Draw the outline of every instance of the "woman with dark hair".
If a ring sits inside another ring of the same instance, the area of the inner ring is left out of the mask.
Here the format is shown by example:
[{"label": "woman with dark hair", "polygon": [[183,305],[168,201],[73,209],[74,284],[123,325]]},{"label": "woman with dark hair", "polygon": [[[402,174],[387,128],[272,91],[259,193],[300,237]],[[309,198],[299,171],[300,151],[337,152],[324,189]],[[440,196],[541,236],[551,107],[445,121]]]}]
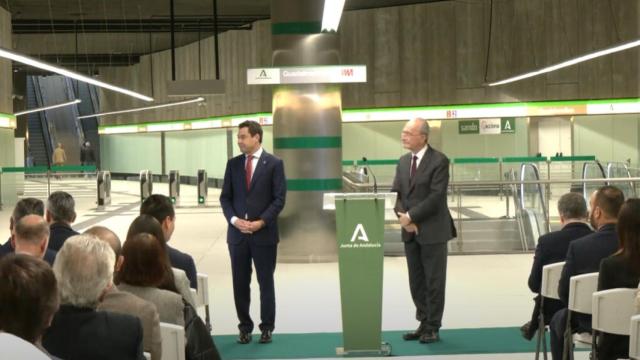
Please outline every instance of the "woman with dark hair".
[{"label": "woman with dark hair", "polygon": [[[602,260],[600,267],[598,285],[598,291],[619,288],[637,288],[640,280],[640,199],[634,198],[625,201],[618,214],[617,231],[619,242],[619,250],[611,256]],[[604,333],[600,337],[598,343],[598,358],[602,360],[624,358],[628,358],[629,342],[629,337]]]},{"label": "woman with dark hair", "polygon": [[161,288],[167,285],[167,274],[171,274],[171,269],[165,260],[166,252],[154,235],[147,233],[139,233],[131,237],[128,235],[122,250],[122,255],[118,261],[118,270],[117,281],[119,290],[131,293],[156,305],[161,322],[165,322],[184,326],[184,318],[183,314],[184,306],[182,297],[178,292]]},{"label": "woman with dark hair", "polygon": [[166,269],[162,283],[158,287],[162,289],[179,293],[188,302],[195,307],[195,301],[192,293],[190,289],[190,283],[188,278],[183,270],[172,268],[168,254],[166,242],[162,228],[160,223],[152,216],[143,214],[137,217],[132,223],[129,228],[126,239],[127,241],[138,234],[145,233],[153,235],[163,250],[164,255],[162,261]]}]

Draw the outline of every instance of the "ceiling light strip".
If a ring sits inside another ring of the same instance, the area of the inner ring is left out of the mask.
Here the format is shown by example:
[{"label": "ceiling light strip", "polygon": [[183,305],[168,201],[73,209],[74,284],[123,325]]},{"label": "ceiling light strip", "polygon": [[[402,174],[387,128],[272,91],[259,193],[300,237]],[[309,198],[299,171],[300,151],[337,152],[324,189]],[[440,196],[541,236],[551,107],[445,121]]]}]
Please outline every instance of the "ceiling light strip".
[{"label": "ceiling light strip", "polygon": [[75,99],[75,100],[68,102],[53,105],[32,109],[23,111],[15,113],[14,116],[19,116],[37,112],[54,109],[57,108],[64,107],[80,103],[82,101],[79,99]]},{"label": "ceiling light strip", "polygon": [[204,101],[203,97],[196,98],[175,102],[165,103],[151,106],[135,108],[123,110],[108,112],[94,114],[90,115],[86,115],[78,117],[78,119],[83,119],[97,117],[101,117],[111,115],[149,110],[161,108],[177,106],[182,105]]},{"label": "ceiling light strip", "polygon": [[514,82],[539,75],[577,64],[586,61],[599,57],[629,49],[640,46],[640,39],[616,46],[588,54],[557,64],[535,71],[527,73],[488,84],[488,86],[496,86]]},{"label": "ceiling light strip", "polygon": [[118,92],[127,95],[149,102],[153,101],[154,99],[145,95],[120,87],[103,82],[70,70],[59,67],[13,51],[0,47],[0,57],[6,58],[17,62],[55,73],[94,85],[103,88]]},{"label": "ceiling light strip", "polygon": [[325,0],[324,5],[322,23],[321,27],[321,31],[337,31],[339,26],[340,21],[344,6],[345,0]]}]

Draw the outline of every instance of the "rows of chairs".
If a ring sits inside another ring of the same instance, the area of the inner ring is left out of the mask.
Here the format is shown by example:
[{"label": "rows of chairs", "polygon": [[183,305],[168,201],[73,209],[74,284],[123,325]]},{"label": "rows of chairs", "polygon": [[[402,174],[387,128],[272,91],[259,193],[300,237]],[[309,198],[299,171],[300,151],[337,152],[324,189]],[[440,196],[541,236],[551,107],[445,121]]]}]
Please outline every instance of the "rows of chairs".
[{"label": "rows of chairs", "polygon": [[[571,277],[570,284],[568,309],[563,356],[564,360],[573,359],[572,346],[581,347],[591,347],[593,359],[597,360],[597,353],[593,333],[572,334],[570,323],[572,313],[579,313],[592,315],[592,330],[596,331],[619,335],[630,336],[630,343],[629,354],[632,359],[640,359],[640,315],[635,315],[635,301],[638,289],[611,289],[597,292],[598,273],[590,273]],[[544,298],[559,299],[558,290],[558,285],[565,262],[560,262],[543,266],[541,290],[541,304],[539,318],[539,325],[536,349],[536,360],[538,359],[542,348],[544,359],[547,360],[546,337],[546,328],[544,322]]]},{"label": "rows of chairs", "polygon": [[[185,360],[185,331],[183,327],[173,324],[161,322],[160,326],[162,342],[162,358],[169,360]],[[205,323],[210,332],[212,328],[210,323],[209,304],[209,296],[208,275],[201,273],[197,273],[198,290],[192,289],[191,290],[195,300],[197,308],[204,307],[205,311]],[[150,360],[150,353],[145,353],[146,360]]]}]

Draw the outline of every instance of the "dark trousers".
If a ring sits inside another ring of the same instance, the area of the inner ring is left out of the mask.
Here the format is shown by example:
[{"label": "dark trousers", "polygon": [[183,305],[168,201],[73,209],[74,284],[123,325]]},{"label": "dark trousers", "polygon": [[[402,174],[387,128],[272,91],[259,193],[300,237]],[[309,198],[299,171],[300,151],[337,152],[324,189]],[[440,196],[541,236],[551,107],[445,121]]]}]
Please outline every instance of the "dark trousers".
[{"label": "dark trousers", "polygon": [[404,244],[408,268],[410,289],[412,298],[416,308],[416,317],[425,331],[438,331],[442,325],[442,317],[444,309],[446,277],[448,246],[447,242],[438,244],[426,245],[422,245],[413,240]]},{"label": "dark trousers", "polygon": [[[544,298],[544,317],[545,325],[549,325],[552,318],[555,313],[565,307],[563,303],[559,300],[548,298]],[[538,320],[541,302],[541,295],[536,295],[533,300],[534,300],[534,307],[530,322],[530,326],[529,331],[532,336],[536,332],[538,328],[539,320]]]},{"label": "dark trousers", "polygon": [[260,290],[260,309],[261,323],[259,327],[261,331],[268,330],[273,331],[275,320],[275,302],[274,273],[276,265],[277,249],[277,245],[267,246],[258,246],[247,240],[235,245],[228,244],[231,259],[234,296],[236,310],[239,321],[238,327],[240,331],[251,333],[254,327],[254,324],[250,316],[250,287],[252,272],[252,262],[255,267]]},{"label": "dark trousers", "polygon": [[[553,360],[561,360],[562,358],[564,343],[565,343],[564,334],[566,327],[568,313],[568,309],[564,307],[564,309],[557,311],[552,318],[549,325],[550,329],[550,341],[552,357]],[[572,333],[582,333],[586,332],[591,333],[591,315],[580,314],[573,312],[571,318],[571,329]],[[571,344],[570,351],[573,351],[573,344]]]}]

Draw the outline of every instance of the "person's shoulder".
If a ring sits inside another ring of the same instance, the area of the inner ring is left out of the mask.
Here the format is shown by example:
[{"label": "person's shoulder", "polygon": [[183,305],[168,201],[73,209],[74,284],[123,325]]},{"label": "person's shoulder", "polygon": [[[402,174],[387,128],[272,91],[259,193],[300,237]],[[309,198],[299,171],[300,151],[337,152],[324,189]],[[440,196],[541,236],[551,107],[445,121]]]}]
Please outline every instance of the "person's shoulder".
[{"label": "person's shoulder", "polygon": [[177,249],[167,245],[167,247],[170,257],[178,261],[185,262],[193,262],[193,260],[192,256]]}]

